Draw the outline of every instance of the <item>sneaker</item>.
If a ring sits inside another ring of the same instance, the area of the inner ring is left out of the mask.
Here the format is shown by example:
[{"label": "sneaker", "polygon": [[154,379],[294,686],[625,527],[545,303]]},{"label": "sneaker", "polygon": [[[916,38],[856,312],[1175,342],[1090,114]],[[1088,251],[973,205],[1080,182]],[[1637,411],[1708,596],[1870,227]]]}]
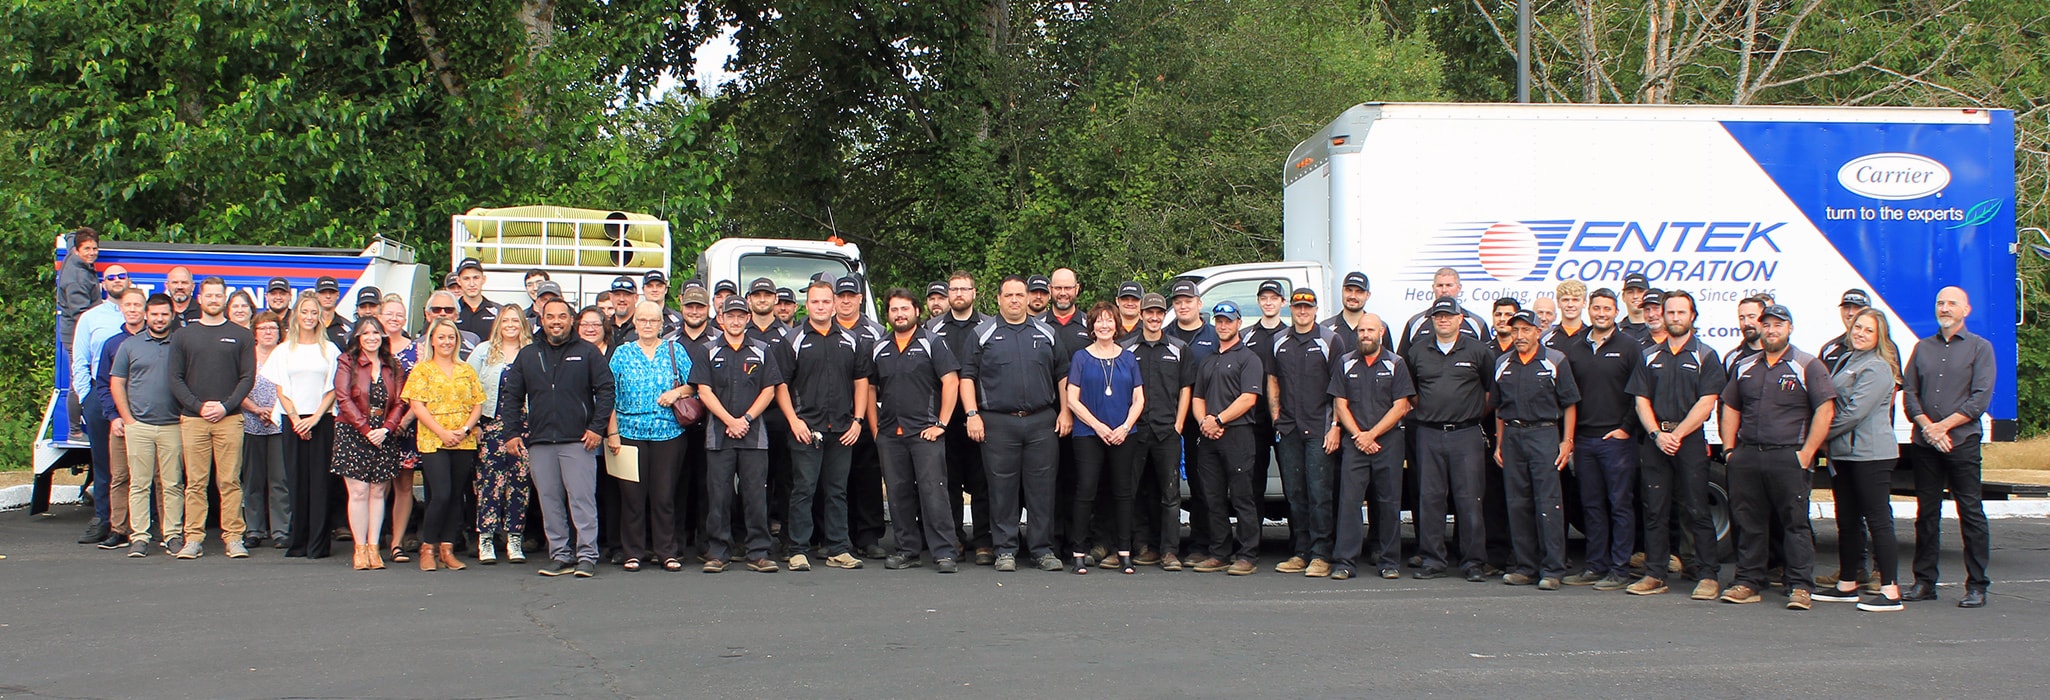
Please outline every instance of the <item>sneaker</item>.
[{"label": "sneaker", "polygon": [[834,568],[853,570],[862,568],[864,563],[862,560],[855,557],[850,553],[842,553],[834,555],[826,560],[827,565]]},{"label": "sneaker", "polygon": [[796,572],[810,571],[811,567],[807,555],[803,554],[795,554],[788,557],[787,564],[789,570]]},{"label": "sneaker", "polygon": [[1543,591],[1555,591],[1560,589],[1561,585],[1561,579],[1556,577],[1545,577],[1540,579],[1537,585],[1537,589]]},{"label": "sneaker", "polygon": [[1398,570],[1392,567],[1380,569],[1379,574],[1380,578],[1387,580],[1393,580],[1401,578]]},{"label": "sneaker", "polygon": [[1804,589],[1795,589],[1789,595],[1789,599],[1786,605],[1787,609],[1794,610],[1810,610],[1812,607],[1812,595],[1811,591]]},{"label": "sneaker", "polygon": [[1504,575],[1501,580],[1505,585],[1518,586],[1532,585],[1538,582],[1538,578],[1518,572],[1513,572]]},{"label": "sneaker", "polygon": [[1340,566],[1331,570],[1329,574],[1330,579],[1336,581],[1348,580],[1353,577],[1354,572],[1350,567]]},{"label": "sneaker", "polygon": [[126,557],[133,558],[144,558],[148,556],[150,544],[147,540],[134,540],[130,543]]},{"label": "sneaker", "polygon": [[1256,565],[1252,561],[1240,559],[1234,562],[1226,571],[1227,575],[1238,576],[1250,575],[1256,573],[1257,569]]},{"label": "sneaker", "polygon": [[1427,580],[1441,578],[1445,576],[1447,572],[1443,567],[1424,567],[1414,573],[1413,578],[1420,580]]},{"label": "sneaker", "polygon": [[705,562],[702,568],[703,573],[719,573],[725,571],[728,565],[726,561],[719,559],[710,559]]},{"label": "sneaker", "polygon": [[779,571],[779,567],[774,561],[767,558],[762,558],[749,561],[746,565],[747,569],[754,572],[763,573],[774,573]]},{"label": "sneaker", "polygon": [[1276,565],[1274,571],[1285,574],[1300,574],[1305,572],[1308,566],[1308,562],[1300,556],[1291,556],[1290,558]]},{"label": "sneaker", "polygon": [[1633,595],[1654,595],[1666,593],[1668,588],[1661,579],[1645,576],[1625,588],[1626,592]]},{"label": "sneaker", "polygon": [[1761,602],[1762,598],[1759,592],[1746,585],[1739,584],[1731,587],[1723,593],[1720,599],[1723,603],[1738,604],[1748,604]]},{"label": "sneaker", "polygon": [[980,547],[975,550],[974,555],[974,561],[977,566],[989,566],[994,564],[998,560],[992,548],[986,547]]},{"label": "sneaker", "polygon": [[596,566],[595,562],[578,562],[574,568],[573,575],[577,578],[590,578],[595,576],[596,572]]},{"label": "sneaker", "polygon": [[[1160,566],[1163,571],[1172,572],[1178,572],[1183,570],[1184,566],[1182,561],[1174,553],[1170,552],[1159,556],[1156,563]],[[1134,561],[1143,562],[1143,558]]]},{"label": "sneaker", "polygon": [[576,564],[566,561],[554,560],[543,566],[538,572],[540,575],[548,577],[557,577],[574,573],[576,569]]},{"label": "sneaker", "polygon": [[1047,553],[1039,556],[1036,560],[1036,565],[1040,570],[1052,572],[1057,571],[1062,571],[1066,568],[1062,563],[1060,559],[1051,553]]},{"label": "sneaker", "polygon": [[526,562],[526,556],[523,550],[521,534],[507,534],[506,539],[506,559],[511,563],[519,564]]},{"label": "sneaker", "polygon": [[185,560],[196,559],[202,557],[204,553],[202,544],[197,541],[189,541],[173,555],[178,559]]},{"label": "sneaker", "polygon": [[1470,568],[1465,571],[1464,577],[1466,581],[1474,583],[1483,583],[1495,575],[1501,575],[1500,572],[1491,573],[1482,568]]},{"label": "sneaker", "polygon": [[95,544],[107,538],[110,533],[110,526],[106,521],[96,518],[91,521],[83,534],[76,540],[76,544]]},{"label": "sneaker", "polygon": [[1215,557],[1214,556],[1192,566],[1194,571],[1200,573],[1212,573],[1226,570],[1233,565],[1221,559]]},{"label": "sneaker", "polygon": [[899,570],[918,567],[922,565],[920,558],[916,555],[891,555],[885,558],[884,566],[886,570]]},{"label": "sneaker", "polygon": [[1718,580],[1712,578],[1700,580],[1690,596],[1691,600],[1702,601],[1715,600],[1720,592],[1720,584]]},{"label": "sneaker", "polygon": [[182,536],[172,535],[163,540],[161,545],[167,554],[175,555],[184,548],[184,541]]},{"label": "sneaker", "polygon": [[1330,575],[1332,568],[1330,564],[1322,558],[1312,560],[1304,572],[1304,576],[1309,577],[1325,577]]},{"label": "sneaker", "polygon": [[1835,584],[1812,593],[1812,600],[1822,602],[1845,603],[1856,603],[1862,600],[1859,590],[1854,589],[1849,591],[1845,591],[1835,586]]},{"label": "sneaker", "polygon": [[1874,594],[1865,596],[1856,605],[1858,610],[1870,612],[1898,612],[1905,608],[1903,600],[1899,598],[1888,598],[1882,595]]},{"label": "sneaker", "polygon": [[490,534],[481,535],[478,542],[478,560],[481,565],[495,565],[497,561],[495,538]]},{"label": "sneaker", "polygon": [[994,567],[996,571],[1003,572],[1012,572],[1016,571],[1016,557],[1013,553],[994,556]]},{"label": "sneaker", "polygon": [[938,573],[945,574],[953,574],[958,572],[958,566],[955,560],[943,558],[936,560],[936,569]]},{"label": "sneaker", "polygon": [[232,559],[241,559],[249,557],[249,553],[244,543],[236,541],[230,541],[225,546],[225,557]]},{"label": "sneaker", "polygon": [[1612,573],[1592,585],[1594,590],[1603,592],[1619,590],[1623,589],[1629,586],[1631,582],[1625,578]]},{"label": "sneaker", "polygon": [[118,550],[127,548],[130,544],[130,537],[117,533],[113,533],[95,545],[96,547],[103,550]]},{"label": "sneaker", "polygon": [[1605,576],[1592,571],[1584,571],[1580,573],[1567,576],[1562,580],[1563,585],[1576,586],[1592,585],[1601,581]]}]

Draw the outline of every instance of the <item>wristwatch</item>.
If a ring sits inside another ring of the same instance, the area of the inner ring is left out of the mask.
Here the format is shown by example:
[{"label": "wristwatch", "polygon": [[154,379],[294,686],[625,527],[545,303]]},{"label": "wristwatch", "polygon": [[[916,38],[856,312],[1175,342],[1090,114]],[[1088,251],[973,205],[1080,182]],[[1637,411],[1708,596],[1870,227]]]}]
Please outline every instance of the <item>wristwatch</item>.
[{"label": "wristwatch", "polygon": [[979,416],[979,411],[973,410],[965,411],[964,416],[971,418]]}]

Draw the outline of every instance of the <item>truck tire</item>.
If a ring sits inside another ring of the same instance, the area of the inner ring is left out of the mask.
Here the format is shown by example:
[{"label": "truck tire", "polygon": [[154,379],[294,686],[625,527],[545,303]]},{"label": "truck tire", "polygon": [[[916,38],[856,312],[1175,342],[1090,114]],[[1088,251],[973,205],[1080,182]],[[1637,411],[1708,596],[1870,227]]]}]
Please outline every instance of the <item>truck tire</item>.
[{"label": "truck tire", "polygon": [[1726,563],[1733,563],[1735,556],[1735,542],[1732,517],[1732,503],[1728,491],[1727,468],[1724,463],[1712,460],[1709,465],[1708,504],[1712,527],[1717,539],[1717,560]]}]

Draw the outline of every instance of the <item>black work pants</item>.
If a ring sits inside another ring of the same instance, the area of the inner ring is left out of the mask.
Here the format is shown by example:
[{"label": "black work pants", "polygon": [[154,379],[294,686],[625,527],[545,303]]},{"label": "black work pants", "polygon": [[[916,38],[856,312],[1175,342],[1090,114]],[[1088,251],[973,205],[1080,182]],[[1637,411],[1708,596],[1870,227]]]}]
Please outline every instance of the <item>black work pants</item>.
[{"label": "black work pants", "polygon": [[980,413],[985,430],[985,439],[981,445],[982,459],[987,475],[993,545],[998,555],[1020,553],[1021,502],[1030,519],[1030,528],[1024,532],[1025,549],[1033,557],[1053,553],[1055,476],[1058,450],[1055,428],[1057,412],[1047,409],[1027,416],[987,412]]},{"label": "black work pants", "polygon": [[1627,578],[1630,557],[1636,542],[1636,493],[1638,472],[1638,445],[1629,437],[1613,439],[1601,436],[1578,435],[1575,439],[1573,462],[1583,510],[1582,530],[1586,536],[1585,572]]},{"label": "black work pants", "polygon": [[1119,536],[1095,543],[1115,551],[1130,551],[1130,534],[1132,527],[1132,499],[1136,493],[1137,473],[1134,464],[1144,458],[1137,453],[1137,440],[1130,437],[1120,445],[1108,445],[1097,435],[1077,435],[1068,440],[1072,447],[1075,478],[1068,533],[1069,553],[1080,554],[1088,551],[1087,536],[1092,532],[1098,511],[1098,494],[1103,483],[1120,481],[1120,474],[1130,488],[1124,490],[1114,483],[1113,494],[1116,525]]},{"label": "black work pants", "polygon": [[[1250,426],[1231,426],[1217,439],[1204,439],[1199,446],[1196,475],[1205,505],[1205,522],[1210,550],[1214,556],[1250,561],[1257,561],[1262,523],[1259,511],[1260,492],[1256,490],[1251,480],[1255,447]],[[1228,516],[1237,516],[1236,527],[1228,527]]]},{"label": "black work pants", "polygon": [[673,539],[679,552],[696,550],[700,527],[704,524],[701,518],[692,518],[693,514],[701,516],[704,512],[706,460],[708,455],[705,445],[707,419],[685,429],[679,440],[679,470],[675,478],[676,487],[673,492]]},{"label": "black work pants", "polygon": [[957,412],[955,419],[946,430],[947,481],[952,506],[956,514],[958,538],[964,548],[985,548],[991,546],[991,521],[986,472],[983,465],[981,445],[968,437],[965,426],[966,420]]},{"label": "black work pants", "polygon": [[1449,509],[1456,516],[1458,542],[1462,558],[1458,568],[1462,571],[1477,570],[1483,565],[1486,526],[1483,511],[1485,444],[1483,431],[1477,426],[1447,430],[1424,426],[1416,429],[1416,453],[1413,464],[1417,471],[1419,499],[1415,515],[1419,552],[1424,568],[1444,570],[1452,567],[1447,555],[1445,518]]},{"label": "black work pants", "polygon": [[1116,498],[1123,500],[1128,496],[1133,505],[1131,522],[1120,522],[1114,541],[1130,551],[1136,552],[1150,545],[1157,546],[1161,555],[1179,552],[1180,534],[1182,440],[1180,435],[1172,432],[1155,433],[1143,428],[1127,442],[1134,445],[1135,453],[1125,467],[1131,471],[1129,493],[1120,484]]},{"label": "black work pants", "polygon": [[1692,539],[1693,558],[1688,563],[1694,579],[1703,580],[1718,579],[1721,565],[1717,538],[1709,511],[1709,462],[1706,443],[1700,430],[1684,437],[1676,454],[1668,455],[1658,448],[1655,439],[1645,438],[1639,452],[1640,495],[1642,500],[1646,575],[1656,579],[1665,579],[1673,538],[1669,532],[1675,500],[1684,530]]},{"label": "black work pants", "polygon": [[890,525],[897,555],[915,557],[929,548],[934,559],[957,559],[960,555],[953,516],[955,512],[951,499],[946,476],[945,438],[928,442],[914,433],[900,436],[887,435],[875,440],[891,511]]},{"label": "black work pants", "polygon": [[1857,583],[1862,581],[1862,568],[1868,543],[1881,585],[1897,585],[1898,547],[1890,500],[1892,474],[1898,459],[1867,461],[1832,460],[1832,489],[1838,535],[1840,574],[1843,580]]},{"label": "black work pants", "polygon": [[1351,568],[1362,558],[1364,527],[1359,515],[1360,503],[1370,499],[1368,510],[1369,520],[1378,526],[1373,530],[1374,549],[1365,554],[1376,568],[1395,569],[1401,554],[1400,533],[1401,488],[1407,439],[1400,427],[1377,440],[1381,450],[1372,454],[1361,451],[1352,439],[1344,439],[1340,452],[1333,556],[1338,567]]},{"label": "black work pants", "polygon": [[[1797,450],[1791,447],[1762,448],[1758,446],[1741,445],[1729,457],[1728,470],[1733,509],[1733,520],[1737,529],[1738,565],[1733,583],[1762,591],[1766,588],[1770,541],[1776,537],[1783,543],[1785,560],[1785,580],[1789,589],[1812,590],[1814,546],[1808,513],[1811,473],[1800,465]],[[1783,525],[1777,533],[1771,530],[1771,521],[1775,515]],[[1654,567],[1654,560],[1647,559],[1647,567]]]},{"label": "black work pants", "polygon": [[884,484],[877,444],[865,428],[854,449],[847,480],[846,496],[848,507],[848,524],[852,547],[863,550],[879,545],[887,530]]},{"label": "black work pants", "polygon": [[[1203,490],[1208,485],[1196,474],[1200,470],[1199,457],[1203,440],[1195,420],[1191,419],[1180,436],[1183,468],[1189,489],[1187,503],[1191,525],[1189,534],[1184,544],[1184,561],[1199,561],[1214,551],[1221,557],[1230,552],[1230,542],[1213,542],[1208,527],[1209,519],[1208,502]],[[1256,454],[1263,445],[1254,445]]]},{"label": "black work pants", "polygon": [[745,530],[745,554],[749,560],[767,559],[771,543],[768,524],[769,495],[768,476],[768,450],[729,448],[709,451],[707,459],[705,532],[708,559],[727,561],[734,544],[732,523],[733,501],[738,493]]},{"label": "black work pants", "polygon": [[1562,578],[1565,574],[1565,525],[1558,460],[1562,435],[1559,426],[1505,426],[1499,439],[1503,461],[1502,471],[1513,552],[1512,571],[1543,578]]},{"label": "black work pants", "polygon": [[666,440],[652,441],[621,439],[622,444],[635,447],[639,453],[639,482],[620,480],[622,507],[621,545],[627,558],[661,560],[679,557],[673,524],[677,518],[676,484],[681,468],[682,436]]},{"label": "black work pants", "polygon": [[[786,451],[790,456],[789,487],[784,534],[788,555],[811,554],[815,527],[822,543],[821,553],[831,556],[849,552],[847,487],[854,447],[840,443],[837,435],[827,433],[809,445],[797,441],[795,437],[787,437]],[[815,521],[814,498],[822,505],[823,517]]]},{"label": "black work pants", "polygon": [[463,494],[470,491],[475,472],[477,453],[474,449],[440,449],[430,453],[422,453],[418,466],[426,484],[427,496],[418,537],[425,544],[453,543],[461,540],[465,530],[463,515]]},{"label": "black work pants", "polygon": [[1946,489],[1955,504],[1963,540],[1967,590],[1985,591],[1991,583],[1987,573],[1990,549],[1990,527],[1983,508],[1981,473],[1981,444],[1973,442],[1966,444],[1955,444],[1948,454],[1920,444],[1906,447],[1914,471],[1917,498],[1916,539],[1913,565],[1916,584],[1935,585],[1939,579],[1938,559],[1941,541],[1941,505]]}]

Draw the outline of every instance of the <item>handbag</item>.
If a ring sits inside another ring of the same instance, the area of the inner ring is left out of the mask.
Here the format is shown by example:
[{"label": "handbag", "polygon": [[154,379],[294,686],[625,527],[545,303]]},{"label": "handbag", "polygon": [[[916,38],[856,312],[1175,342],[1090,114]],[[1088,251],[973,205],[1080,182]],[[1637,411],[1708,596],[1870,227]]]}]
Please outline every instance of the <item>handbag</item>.
[{"label": "handbag", "polygon": [[[680,426],[687,427],[694,425],[703,419],[705,412],[704,405],[700,399],[693,395],[689,397],[681,398],[672,403],[670,407],[674,414],[675,419]],[[676,348],[672,340],[669,349],[668,357],[673,375],[677,378],[676,386],[682,386],[687,382],[674,360],[674,355]]]}]

